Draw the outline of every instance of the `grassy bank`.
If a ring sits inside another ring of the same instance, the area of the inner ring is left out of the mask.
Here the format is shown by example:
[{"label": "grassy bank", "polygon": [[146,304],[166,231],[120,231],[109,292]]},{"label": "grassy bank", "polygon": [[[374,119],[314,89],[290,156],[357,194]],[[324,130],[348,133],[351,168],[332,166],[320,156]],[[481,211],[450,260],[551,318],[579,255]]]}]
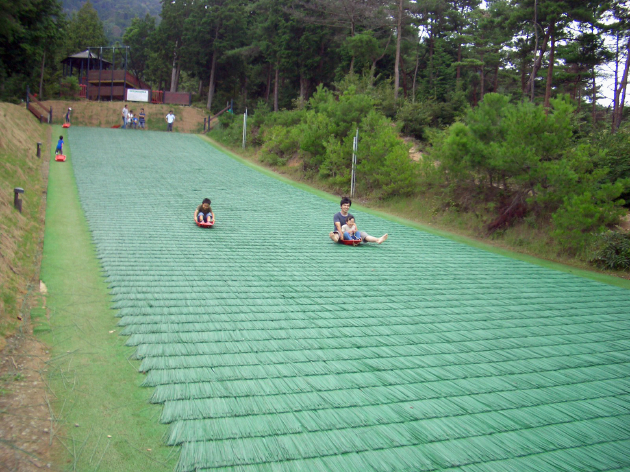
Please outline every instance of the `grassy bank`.
[{"label": "grassy bank", "polygon": [[[39,123],[24,107],[6,103],[0,103],[0,121],[4,124],[0,138],[0,350],[4,347],[6,338],[20,328],[26,319],[31,301],[28,295],[38,290],[39,260],[44,229],[43,220],[46,198],[47,162],[45,158],[46,151],[50,146],[50,127]],[[26,192],[21,195],[23,212],[18,212],[13,204],[15,186],[23,188]],[[44,158],[39,160],[36,155],[37,142],[42,142]]]},{"label": "grassy bank", "polygon": [[51,347],[48,378],[53,419],[53,440],[56,456],[55,463],[65,470],[134,471],[172,471],[179,449],[162,445],[166,427],[158,424],[161,407],[146,403],[151,391],[137,387],[144,378],[137,372],[138,364],[127,360],[133,349],[122,346],[126,339],[119,336],[108,288],[102,277],[86,222],[79,203],[71,164],[72,132],[70,130],[67,149],[68,161],[64,163],[51,162],[45,241],[41,276],[48,289],[46,301],[50,330],[42,330],[40,338]]}]

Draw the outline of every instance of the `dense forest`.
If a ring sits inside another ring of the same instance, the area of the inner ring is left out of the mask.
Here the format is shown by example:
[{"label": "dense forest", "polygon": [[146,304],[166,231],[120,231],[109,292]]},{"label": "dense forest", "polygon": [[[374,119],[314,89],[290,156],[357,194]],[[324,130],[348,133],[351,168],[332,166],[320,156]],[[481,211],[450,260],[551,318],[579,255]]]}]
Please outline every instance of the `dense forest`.
[{"label": "dense forest", "polygon": [[[613,229],[630,200],[630,144],[626,93],[630,63],[630,7],[626,1],[556,0],[191,0],[162,1],[159,19],[147,5],[147,14],[133,18],[118,41],[105,24],[89,0],[68,17],[57,0],[0,1],[8,6],[0,14],[0,94],[5,101],[22,98],[26,84],[45,97],[56,97],[77,79],[61,77],[60,60],[89,46],[115,44],[131,45],[130,68],[155,89],[193,92],[195,104],[215,113],[233,102],[233,113],[249,112],[249,145],[259,147],[261,159],[275,166],[298,165],[303,176],[339,193],[348,192],[353,138],[359,132],[357,192],[364,197],[382,200],[421,197],[435,199],[434,213],[475,219],[475,226],[490,235],[509,235],[516,227],[549,228],[536,237],[555,250],[599,262],[608,267],[630,269],[630,240]],[[213,134],[225,143],[239,144],[243,121],[225,113]],[[138,11],[117,2],[115,19]],[[409,139],[413,140],[423,158],[409,159]]]},{"label": "dense forest", "polygon": [[[120,40],[124,32],[131,23],[132,19],[137,17],[142,18],[148,15],[155,17],[159,16],[161,9],[161,4],[159,0],[93,0],[92,4],[103,24],[106,36],[109,42]],[[85,0],[62,0],[63,12],[69,15],[77,13],[86,2]],[[94,44],[90,46],[102,46],[105,44]]]}]

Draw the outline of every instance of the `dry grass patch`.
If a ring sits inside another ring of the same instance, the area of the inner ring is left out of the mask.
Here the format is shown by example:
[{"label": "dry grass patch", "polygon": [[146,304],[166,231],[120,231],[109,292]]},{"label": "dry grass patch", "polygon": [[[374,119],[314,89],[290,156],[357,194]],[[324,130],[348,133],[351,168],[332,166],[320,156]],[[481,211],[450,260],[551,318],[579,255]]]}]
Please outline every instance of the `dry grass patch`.
[{"label": "dry grass patch", "polygon": [[[0,103],[0,116],[5,124],[0,139],[0,350],[5,346],[5,338],[13,334],[21,322],[21,312],[28,312],[28,305],[24,298],[30,284],[37,282],[39,267],[39,257],[43,235],[43,227],[42,222],[45,209],[45,197],[48,151],[50,147],[50,127],[39,123],[24,107],[6,103]],[[19,213],[13,206],[14,187],[21,187],[26,191],[21,196],[23,203],[23,213]],[[36,142],[44,143],[42,160],[36,157]]]}]

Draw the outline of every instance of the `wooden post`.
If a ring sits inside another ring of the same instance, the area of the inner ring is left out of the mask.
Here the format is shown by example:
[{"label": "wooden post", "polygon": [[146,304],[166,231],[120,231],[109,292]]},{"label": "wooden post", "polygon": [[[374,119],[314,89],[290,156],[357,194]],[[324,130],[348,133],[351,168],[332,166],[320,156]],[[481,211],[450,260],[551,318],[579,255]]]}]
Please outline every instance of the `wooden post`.
[{"label": "wooden post", "polygon": [[37,145],[37,157],[40,158],[41,158],[41,150],[42,142],[38,142]]},{"label": "wooden post", "polygon": [[15,188],[14,189],[14,206],[21,214],[22,212],[22,201],[19,197],[19,194],[24,193],[24,189],[17,187]]}]

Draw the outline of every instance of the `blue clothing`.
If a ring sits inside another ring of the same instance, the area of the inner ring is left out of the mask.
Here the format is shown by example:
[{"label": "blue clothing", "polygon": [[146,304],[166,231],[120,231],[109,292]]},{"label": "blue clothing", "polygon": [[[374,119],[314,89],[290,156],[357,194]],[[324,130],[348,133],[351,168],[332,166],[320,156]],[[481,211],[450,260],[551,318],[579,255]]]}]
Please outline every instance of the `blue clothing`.
[{"label": "blue clothing", "polygon": [[345,232],[343,233],[345,241],[346,240],[362,240],[359,230],[358,232],[351,236],[349,232]]},{"label": "blue clothing", "polygon": [[60,139],[57,144],[56,151],[62,152],[62,147],[64,143],[63,139]]},{"label": "blue clothing", "polygon": [[207,223],[212,221],[212,214],[210,213],[205,214],[201,212],[199,212],[197,216],[199,222],[202,222]]}]

